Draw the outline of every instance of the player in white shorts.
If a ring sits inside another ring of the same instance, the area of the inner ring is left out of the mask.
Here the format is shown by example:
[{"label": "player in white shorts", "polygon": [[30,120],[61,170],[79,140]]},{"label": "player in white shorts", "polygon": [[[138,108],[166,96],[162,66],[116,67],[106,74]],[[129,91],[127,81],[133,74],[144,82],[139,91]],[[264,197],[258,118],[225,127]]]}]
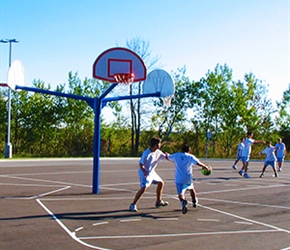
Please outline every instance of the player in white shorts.
[{"label": "player in white shorts", "polygon": [[265,141],[261,140],[257,140],[253,139],[253,133],[251,132],[247,132],[247,137],[244,142],[244,147],[242,151],[242,157],[241,159],[243,163],[243,165],[241,169],[238,173],[245,178],[250,178],[247,171],[248,171],[249,162],[251,153],[251,148],[253,144],[258,144],[262,143],[265,144]]},{"label": "player in white shorts", "polygon": [[270,144],[272,143],[268,141],[266,142],[267,146],[260,154],[265,154],[266,156],[264,164],[260,178],[262,178],[264,177],[264,173],[266,169],[267,166],[270,165],[272,167],[274,174],[275,177],[279,177],[278,176],[276,169],[276,163],[277,159],[275,154],[276,148]]},{"label": "player in white shorts", "polygon": [[198,202],[195,189],[193,183],[192,170],[192,166],[195,165],[205,168],[210,172],[210,167],[201,162],[200,160],[190,153],[191,151],[190,147],[185,143],[182,147],[182,152],[178,152],[171,155],[167,154],[167,159],[175,163],[175,182],[178,195],[180,201],[183,214],[187,213],[187,201],[185,197],[185,192],[189,189],[192,200],[193,207],[196,207]]},{"label": "player in white shorts", "polygon": [[161,177],[155,172],[158,162],[166,159],[166,155],[160,150],[161,146],[161,139],[156,137],[152,137],[150,141],[150,147],[143,152],[139,162],[139,166],[138,173],[140,181],[140,189],[136,194],[134,199],[129,208],[131,212],[132,211],[137,212],[137,204],[139,200],[144,193],[151,184],[157,184],[156,193],[156,199],[155,208],[166,206],[170,203],[162,200],[162,195],[164,187],[164,183]]}]

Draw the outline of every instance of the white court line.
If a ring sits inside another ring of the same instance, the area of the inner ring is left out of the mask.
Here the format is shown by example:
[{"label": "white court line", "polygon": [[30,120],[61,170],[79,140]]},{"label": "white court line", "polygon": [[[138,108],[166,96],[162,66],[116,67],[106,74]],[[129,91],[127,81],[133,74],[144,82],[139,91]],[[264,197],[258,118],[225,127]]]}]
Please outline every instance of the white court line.
[{"label": "white court line", "polygon": [[246,230],[244,231],[223,231],[209,232],[189,233],[166,234],[143,235],[124,235],[98,236],[79,237],[79,239],[85,240],[104,239],[115,239],[134,238],[151,238],[168,237],[172,237],[191,236],[212,235],[218,235],[237,234],[245,234],[260,233],[277,232],[277,230]]},{"label": "white court line", "polygon": [[38,199],[36,199],[36,200],[41,207],[50,215],[69,236],[74,240],[79,243],[83,245],[94,249],[103,250],[109,250],[111,249],[102,248],[88,244],[88,243],[82,241],[80,238],[76,237],[75,232],[71,232],[54,214]]},{"label": "white court line", "polygon": [[289,250],[290,248],[290,246],[282,249],[279,250]]},{"label": "white court line", "polygon": [[238,218],[238,219],[252,223],[253,223],[267,227],[274,229],[276,229],[278,231],[282,231],[290,234],[290,231],[285,229],[284,229],[271,225],[257,221],[245,218],[245,217],[238,216],[224,211],[212,208],[207,206],[201,205],[199,205],[199,206],[207,209],[213,211],[226,215],[227,215],[231,217]]},{"label": "white court line", "polygon": [[213,219],[197,219],[197,221],[203,221],[214,222],[218,222],[221,220]]},{"label": "white court line", "polygon": [[128,219],[124,220],[121,220],[119,221],[123,223],[126,222],[124,223],[129,222],[141,221],[141,219]]},{"label": "white court line", "polygon": [[101,222],[99,223],[94,223],[93,226],[97,226],[107,224],[110,222]]},{"label": "white court line", "polygon": [[74,232],[77,232],[83,229],[85,227],[80,227],[76,229],[75,228]]},{"label": "white court line", "polygon": [[58,184],[69,185],[73,186],[88,187],[93,187],[90,185],[85,185],[72,183],[56,181],[53,181],[41,179],[28,178],[22,177],[13,176],[5,175],[0,175],[0,177],[3,177],[13,179],[27,180],[31,181],[44,182]]},{"label": "white court line", "polygon": [[209,194],[218,193],[233,192],[245,190],[262,189],[270,188],[285,187],[289,187],[289,185],[277,184],[276,185],[264,186],[255,187],[241,188],[232,189],[220,190],[211,191],[203,192],[198,192],[198,194]]},{"label": "white court line", "polygon": [[33,196],[27,199],[33,199],[41,197],[55,193],[60,192],[67,189],[71,188],[71,186],[67,186],[67,187],[62,188],[52,191],[41,194],[34,196]]},{"label": "white court line", "polygon": [[290,207],[281,206],[273,205],[264,204],[254,203],[245,202],[235,201],[224,200],[209,198],[199,198],[199,200],[201,200],[216,201],[220,202],[236,204],[247,205],[257,206],[268,207],[275,208],[286,209],[290,209]]},{"label": "white court line", "polygon": [[33,184],[25,184],[9,183],[0,183],[0,185],[5,186],[21,186],[36,187],[61,187],[64,185],[49,185]]},{"label": "white court line", "polygon": [[66,172],[44,172],[34,173],[36,172],[32,173],[23,173],[9,174],[9,176],[31,176],[40,175],[44,176],[51,175],[70,174],[76,174],[87,173],[92,174],[92,171],[68,171]]},{"label": "white court line", "polygon": [[240,221],[234,221],[234,223],[239,224],[252,225],[253,225],[253,223]]},{"label": "white court line", "polygon": [[174,221],[179,220],[179,218],[157,218],[157,221]]}]

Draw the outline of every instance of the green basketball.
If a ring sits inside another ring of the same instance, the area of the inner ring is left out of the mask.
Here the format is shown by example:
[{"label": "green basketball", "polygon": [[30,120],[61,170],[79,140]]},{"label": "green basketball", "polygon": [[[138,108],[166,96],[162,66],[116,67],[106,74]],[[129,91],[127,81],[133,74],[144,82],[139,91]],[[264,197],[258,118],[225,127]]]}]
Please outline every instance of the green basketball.
[{"label": "green basketball", "polygon": [[203,175],[208,176],[212,174],[212,169],[210,166],[210,170],[209,172],[206,168],[202,168],[201,171]]}]

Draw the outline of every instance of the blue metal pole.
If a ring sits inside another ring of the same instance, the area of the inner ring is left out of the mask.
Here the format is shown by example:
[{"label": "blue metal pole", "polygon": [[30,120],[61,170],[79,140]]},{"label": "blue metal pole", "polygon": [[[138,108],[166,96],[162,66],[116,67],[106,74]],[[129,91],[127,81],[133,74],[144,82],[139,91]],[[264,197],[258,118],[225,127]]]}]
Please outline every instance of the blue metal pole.
[{"label": "blue metal pole", "polygon": [[65,97],[78,100],[83,100],[89,102],[94,100],[94,98],[90,97],[80,96],[78,95],[65,93],[48,90],[42,89],[37,88],[33,87],[22,86],[16,85],[15,89],[17,90],[18,89],[29,91],[46,94],[51,95],[59,96],[64,97]]},{"label": "blue metal pole", "polygon": [[92,193],[97,195],[100,191],[100,153],[101,149],[100,142],[100,136],[101,128],[100,130],[101,119],[100,121],[101,113],[101,100],[100,100],[96,98],[94,102],[94,110],[95,114],[94,121],[94,150],[93,169],[93,176],[92,184],[93,182]]},{"label": "blue metal pole", "polygon": [[95,98],[94,105],[95,118],[94,119],[94,150],[93,171],[93,184],[92,193],[97,195],[100,191],[100,159],[101,145],[100,141],[101,137],[101,130],[100,126],[101,122],[101,118],[102,100],[111,90],[117,86],[117,84],[111,84],[109,88],[98,98]]}]

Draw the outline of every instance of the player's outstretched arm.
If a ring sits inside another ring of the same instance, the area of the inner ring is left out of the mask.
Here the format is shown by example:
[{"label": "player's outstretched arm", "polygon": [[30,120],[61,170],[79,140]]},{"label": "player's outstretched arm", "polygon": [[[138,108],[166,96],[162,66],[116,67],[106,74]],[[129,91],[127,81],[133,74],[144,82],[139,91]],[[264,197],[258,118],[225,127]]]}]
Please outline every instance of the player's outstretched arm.
[{"label": "player's outstretched arm", "polygon": [[267,143],[263,140],[256,140],[255,139],[254,144],[265,144]]}]

